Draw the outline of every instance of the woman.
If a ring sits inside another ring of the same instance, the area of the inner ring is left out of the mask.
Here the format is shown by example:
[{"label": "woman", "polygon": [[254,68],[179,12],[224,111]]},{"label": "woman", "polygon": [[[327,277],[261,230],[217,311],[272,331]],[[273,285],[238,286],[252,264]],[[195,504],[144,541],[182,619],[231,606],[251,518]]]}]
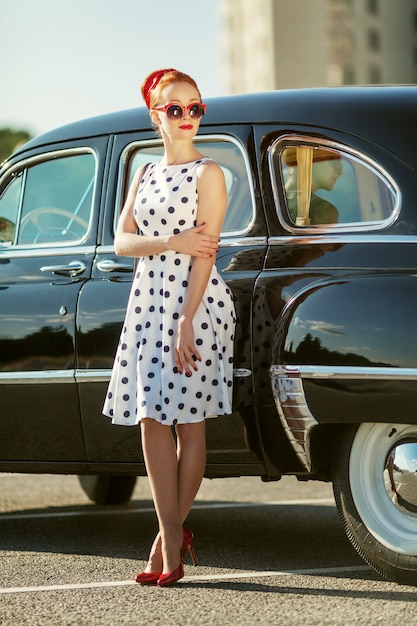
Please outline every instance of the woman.
[{"label": "woman", "polygon": [[[193,140],[206,109],[195,81],[187,75],[172,68],[151,73],[142,83],[142,92],[153,124],[164,142],[164,153],[160,162],[139,168],[134,177],[120,217],[115,238],[115,250],[118,255],[140,257],[133,283],[124,324],[103,412],[112,418],[113,423],[131,425],[140,423],[143,451],[159,525],[146,568],[135,580],[142,584],[171,585],[183,577],[183,559],[188,549],[196,565],[192,547],[193,533],[183,526],[201,483],[205,467],[205,418],[231,413],[232,369],[232,354],[235,317],[231,293],[219,275],[214,263],[227,203],[225,182],[221,167],[194,148]],[[174,439],[172,425],[177,433]]]}]

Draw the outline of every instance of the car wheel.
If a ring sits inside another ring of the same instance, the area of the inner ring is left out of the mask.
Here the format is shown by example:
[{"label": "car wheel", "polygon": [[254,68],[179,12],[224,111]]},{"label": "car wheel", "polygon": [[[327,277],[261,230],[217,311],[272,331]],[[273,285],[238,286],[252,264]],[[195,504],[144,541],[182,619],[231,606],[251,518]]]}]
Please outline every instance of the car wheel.
[{"label": "car wheel", "polygon": [[101,475],[79,475],[78,478],[81,486],[86,495],[95,503],[103,505],[109,505],[124,504],[128,502],[132,494],[136,481],[137,476]]},{"label": "car wheel", "polygon": [[417,585],[417,425],[365,423],[359,426],[355,425],[344,431],[333,462],[333,485],[337,507],[344,524],[347,535],[355,548],[365,561],[387,579],[409,585]]}]

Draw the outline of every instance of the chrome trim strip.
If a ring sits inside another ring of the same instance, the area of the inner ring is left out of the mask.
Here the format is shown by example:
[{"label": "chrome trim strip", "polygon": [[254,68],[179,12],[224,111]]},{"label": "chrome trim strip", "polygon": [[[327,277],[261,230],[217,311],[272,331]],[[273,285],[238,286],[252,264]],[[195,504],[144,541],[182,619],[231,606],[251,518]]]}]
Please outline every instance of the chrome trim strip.
[{"label": "chrome trim strip", "polygon": [[83,369],[77,369],[75,372],[75,378],[77,383],[105,382],[108,382],[110,379],[112,371],[111,369],[93,369],[89,370]]},{"label": "chrome trim strip", "polygon": [[312,243],[327,244],[354,244],[359,243],[364,244],[368,243],[377,244],[403,244],[407,243],[412,244],[417,244],[417,236],[413,235],[400,235],[364,233],[359,235],[344,233],[328,233],[325,235],[318,233],[315,235],[310,233],[303,238],[298,235],[280,236],[271,236],[268,241],[271,246],[280,245],[311,245]]},{"label": "chrome trim strip", "polygon": [[97,255],[110,254],[115,254],[114,245],[101,245],[97,247],[96,251]]},{"label": "chrome trim strip", "polygon": [[75,381],[74,370],[42,370],[40,371],[29,371],[7,372],[0,372],[0,384],[39,384],[74,383]]},{"label": "chrome trim strip", "polygon": [[244,237],[240,238],[232,237],[229,238],[229,234],[222,234],[221,239],[219,243],[219,248],[236,247],[244,247],[263,246],[267,246],[268,242],[267,237]]},{"label": "chrome trim strip", "polygon": [[86,246],[79,245],[75,246],[42,248],[28,248],[30,247],[22,248],[4,248],[0,245],[0,250],[5,253],[7,252],[7,257],[16,259],[21,258],[30,258],[52,256],[56,257],[60,256],[83,255],[90,255],[94,254],[96,250],[95,246]]},{"label": "chrome trim strip", "polygon": [[86,370],[78,369],[76,370],[51,370],[29,371],[7,372],[0,372],[0,384],[45,384],[68,383],[103,382],[110,380],[111,373],[111,369]]},{"label": "chrome trim strip", "polygon": [[[63,155],[73,155],[87,153],[91,153],[95,157],[97,163],[97,157],[96,150],[90,146],[81,147],[64,148],[62,149],[43,152],[33,156],[28,157],[15,163],[5,170],[3,175],[9,175],[16,171],[31,165],[56,158],[62,158]],[[1,186],[4,176],[0,180],[0,186]]]},{"label": "chrome trim strip", "polygon": [[[110,380],[110,378],[112,371],[111,369],[107,370],[103,369],[97,369],[85,370],[79,369],[75,371],[75,378],[77,383],[105,382]],[[233,370],[233,377],[238,378],[248,377],[252,375],[252,371],[248,369],[242,368],[237,368]]]},{"label": "chrome trim strip", "polygon": [[274,398],[280,420],[288,438],[297,456],[305,469],[311,472],[310,436],[312,428],[318,424],[308,407],[303,386],[303,379],[317,379],[326,380],[333,379],[356,380],[406,380],[413,381],[417,380],[417,368],[327,366],[311,366],[273,365],[270,369],[271,383]]},{"label": "chrome trim strip", "polygon": [[[77,369],[75,370],[59,370],[4,372],[0,372],[0,384],[45,384],[68,383],[84,383],[107,382],[110,380],[112,369]],[[251,370],[243,369],[235,369],[233,372],[234,377],[247,377],[252,375]]]},{"label": "chrome trim strip", "polygon": [[273,365],[270,370],[272,389],[275,402],[282,426],[296,454],[302,465],[307,471],[311,471],[310,438],[310,431],[318,423],[311,413],[307,405],[304,393],[302,380],[299,376],[299,372],[295,366],[290,371],[284,366]]},{"label": "chrome trim strip", "polygon": [[[286,134],[278,137],[268,148],[268,162],[269,176],[274,198],[275,208],[280,224],[290,233],[309,235],[316,233],[373,231],[386,228],[394,223],[398,217],[402,203],[402,195],[399,187],[390,174],[375,161],[365,154],[356,149],[341,143],[312,136],[296,134]],[[348,155],[360,163],[366,163],[379,179],[383,181],[391,190],[395,199],[393,211],[387,219],[378,221],[334,224],[329,226],[317,227],[301,227],[291,226],[284,216],[279,197],[277,181],[277,174],[283,180],[281,168],[276,172],[273,160],[276,154],[281,151],[280,144],[283,150],[287,145],[300,146],[326,147]]]},{"label": "chrome trim strip", "polygon": [[[238,247],[246,247],[250,248],[254,246],[264,246],[264,247],[268,245],[268,241],[266,237],[259,236],[238,238],[234,237],[230,237],[230,239],[228,235],[221,235],[221,240],[219,243],[219,248]],[[108,254],[115,255],[114,245],[104,245],[97,247],[96,251],[97,255],[103,255]],[[284,240],[287,241],[288,237]]]},{"label": "chrome trim strip", "polygon": [[[301,378],[312,379],[324,379],[328,380],[329,378],[351,380],[394,380],[398,379],[405,380],[417,380],[417,368],[373,367],[361,367],[357,366],[353,367],[343,366],[297,366],[296,368]],[[285,366],[289,376],[291,374],[292,366]],[[273,366],[273,368],[281,366]]]}]

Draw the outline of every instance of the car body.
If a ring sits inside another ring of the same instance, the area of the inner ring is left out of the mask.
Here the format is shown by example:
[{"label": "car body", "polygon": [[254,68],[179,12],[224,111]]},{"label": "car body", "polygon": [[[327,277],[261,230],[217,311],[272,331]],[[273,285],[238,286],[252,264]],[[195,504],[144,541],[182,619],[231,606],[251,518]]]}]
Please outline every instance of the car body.
[{"label": "car body", "polygon": [[[403,583],[417,584],[417,274],[417,153],[412,138],[417,122],[417,87],[360,87],[287,91],[209,99],[196,141],[197,148],[222,165],[230,198],[216,263],[233,294],[238,318],[234,349],[234,413],[207,422],[207,477],[258,476],[267,481],[294,474],[301,480],[333,481],[337,505],[348,535],[358,552],[384,576]],[[140,108],[77,122],[42,135],[21,147],[4,163],[0,173],[0,384],[3,399],[0,411],[0,472],[77,473],[86,492],[97,502],[123,502],[129,499],[136,477],[145,474],[138,427],[113,426],[101,412],[132,279],[134,260],[115,256],[113,245],[114,230],[132,175],[139,165],[159,159],[163,149],[151,126],[147,109]]]}]

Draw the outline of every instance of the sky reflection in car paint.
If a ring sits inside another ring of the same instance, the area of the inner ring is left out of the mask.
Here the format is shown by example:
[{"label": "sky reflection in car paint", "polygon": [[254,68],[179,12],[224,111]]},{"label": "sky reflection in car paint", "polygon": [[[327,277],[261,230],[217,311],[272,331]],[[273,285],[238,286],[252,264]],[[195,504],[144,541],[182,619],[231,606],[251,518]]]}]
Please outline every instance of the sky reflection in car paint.
[{"label": "sky reflection in car paint", "polygon": [[[287,339],[286,346],[292,344],[294,349],[303,341],[308,333],[318,338],[323,346],[330,350],[343,354],[358,353],[373,362],[382,362],[400,367],[415,367],[417,363],[417,348],[415,336],[411,331],[415,325],[415,308],[410,306],[410,289],[408,293],[407,307],[403,304],[407,301],[398,297],[388,309],[382,291],[380,292],[381,300],[380,306],[367,292],[367,284],[360,286],[355,282],[355,301],[361,304],[357,307],[347,307],[346,292],[346,285],[340,290],[339,286],[332,285],[327,301],[327,318],[323,320],[323,299],[308,299],[308,317],[302,314],[295,314]],[[392,323],[393,319],[401,320],[401,325],[396,330]],[[410,328],[410,333],[404,335],[404,328]],[[362,298],[357,296],[362,287]],[[414,298],[417,300],[417,290]],[[348,337],[350,343],[345,343]]]}]

